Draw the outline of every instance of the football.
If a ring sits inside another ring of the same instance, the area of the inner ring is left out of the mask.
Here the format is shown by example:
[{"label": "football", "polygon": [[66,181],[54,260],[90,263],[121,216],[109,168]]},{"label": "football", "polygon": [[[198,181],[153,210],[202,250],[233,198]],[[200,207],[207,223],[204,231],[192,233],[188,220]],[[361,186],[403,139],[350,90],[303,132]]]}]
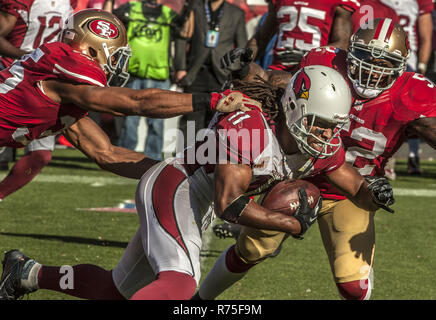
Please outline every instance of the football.
[{"label": "football", "polygon": [[308,197],[309,206],[313,209],[316,205],[320,196],[320,190],[314,185],[308,181],[296,179],[298,180],[285,180],[280,182],[275,185],[267,192],[262,201],[261,205],[270,210],[288,215],[294,215],[299,206],[299,200],[298,191],[301,187],[305,189]]}]

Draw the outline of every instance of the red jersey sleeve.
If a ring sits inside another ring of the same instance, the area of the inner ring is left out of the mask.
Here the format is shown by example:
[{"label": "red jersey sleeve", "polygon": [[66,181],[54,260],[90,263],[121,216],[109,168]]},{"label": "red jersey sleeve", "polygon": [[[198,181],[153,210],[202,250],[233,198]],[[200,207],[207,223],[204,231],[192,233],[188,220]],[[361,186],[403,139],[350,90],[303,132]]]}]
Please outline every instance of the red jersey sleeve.
[{"label": "red jersey sleeve", "polygon": [[419,14],[420,15],[426,14],[427,13],[431,13],[434,9],[434,1],[432,0],[418,0]]},{"label": "red jersey sleeve", "polygon": [[402,77],[401,82],[399,86],[395,86],[395,90],[390,94],[394,105],[395,115],[397,119],[408,122],[424,117],[436,117],[436,87],[430,80],[421,74],[413,73],[406,73],[404,77]]},{"label": "red jersey sleeve", "polygon": [[18,18],[20,15],[18,11],[21,10],[27,11],[27,7],[23,4],[17,1],[9,0],[3,0],[5,1],[0,1],[0,11],[2,11],[14,16]]},{"label": "red jersey sleeve", "polygon": [[107,80],[104,72],[100,65],[85,55],[73,50],[70,46],[60,42],[53,42],[53,43],[41,45],[40,49],[46,54],[47,58],[42,62],[47,64],[47,66],[53,66],[53,73],[56,78],[65,81],[77,83],[93,85],[102,87],[106,86]]}]

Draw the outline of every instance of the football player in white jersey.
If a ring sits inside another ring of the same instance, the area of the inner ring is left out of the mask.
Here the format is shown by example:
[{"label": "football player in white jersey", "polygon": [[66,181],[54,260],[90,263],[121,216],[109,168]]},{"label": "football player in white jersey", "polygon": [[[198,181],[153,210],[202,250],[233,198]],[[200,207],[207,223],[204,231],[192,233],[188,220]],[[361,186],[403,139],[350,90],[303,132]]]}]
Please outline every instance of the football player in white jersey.
[{"label": "football player in white jersey", "polygon": [[[0,287],[0,298],[5,299],[16,299],[24,294],[40,289],[49,289],[83,298],[96,299],[189,299],[194,292],[200,278],[200,263],[201,233],[210,224],[212,208],[223,219],[255,228],[262,228],[281,231],[296,237],[301,237],[316,219],[320,203],[312,210],[308,205],[306,192],[300,191],[301,205],[293,217],[268,210],[251,200],[249,196],[270,186],[272,182],[317,174],[328,175],[329,179],[358,205],[373,210],[392,204],[392,189],[386,180],[375,184],[369,183],[346,163],[339,135],[341,127],[348,122],[348,114],[351,104],[351,95],[348,86],[340,74],[331,68],[320,66],[311,66],[301,70],[291,80],[286,90],[271,90],[270,86],[264,86],[265,92],[261,95],[266,99],[272,97],[271,104],[277,107],[277,122],[271,120],[256,106],[245,112],[239,111],[227,114],[217,114],[215,124],[207,137],[196,146],[199,150],[190,163],[188,148],[182,158],[175,158],[157,163],[142,176],[136,192],[136,204],[140,221],[140,227],[129,243],[119,264],[110,272],[97,266],[84,264],[72,267],[74,274],[74,288],[66,289],[60,286],[60,268],[42,265],[17,250],[11,250],[5,256]],[[245,133],[252,139],[243,140]],[[332,108],[323,108],[327,104]],[[233,94],[229,91],[222,94]]]}]

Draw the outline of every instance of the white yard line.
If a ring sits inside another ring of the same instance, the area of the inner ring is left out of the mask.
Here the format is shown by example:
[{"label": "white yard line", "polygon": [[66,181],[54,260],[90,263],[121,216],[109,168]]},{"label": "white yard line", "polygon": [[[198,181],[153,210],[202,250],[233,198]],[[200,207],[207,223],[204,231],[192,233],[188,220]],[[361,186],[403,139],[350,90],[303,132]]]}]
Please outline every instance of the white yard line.
[{"label": "white yard line", "polygon": [[[136,185],[139,180],[125,178],[119,177],[102,177],[94,176],[72,175],[50,175],[39,174],[35,178],[31,183],[37,182],[50,183],[65,183],[69,184],[73,183],[82,184],[86,184],[98,187],[98,186],[109,185]],[[0,179],[4,179],[5,174],[0,175]]]}]

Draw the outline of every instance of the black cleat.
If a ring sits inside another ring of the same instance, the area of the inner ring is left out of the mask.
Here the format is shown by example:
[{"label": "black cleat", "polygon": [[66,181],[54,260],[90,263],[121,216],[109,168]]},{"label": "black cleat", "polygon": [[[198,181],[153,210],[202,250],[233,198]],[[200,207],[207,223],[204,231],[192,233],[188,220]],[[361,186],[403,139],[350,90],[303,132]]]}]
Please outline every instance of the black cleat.
[{"label": "black cleat", "polygon": [[218,224],[213,227],[214,234],[219,238],[233,238],[237,239],[240,233],[241,227],[240,225],[226,222],[222,223],[224,224]]},{"label": "black cleat", "polygon": [[22,297],[26,294],[36,291],[36,289],[29,289],[22,286],[21,279],[26,280],[32,267],[35,265],[36,261],[27,257],[21,252],[17,250],[11,250],[5,253],[4,259],[2,262],[3,266],[3,270],[0,281],[0,300],[16,300]]}]

